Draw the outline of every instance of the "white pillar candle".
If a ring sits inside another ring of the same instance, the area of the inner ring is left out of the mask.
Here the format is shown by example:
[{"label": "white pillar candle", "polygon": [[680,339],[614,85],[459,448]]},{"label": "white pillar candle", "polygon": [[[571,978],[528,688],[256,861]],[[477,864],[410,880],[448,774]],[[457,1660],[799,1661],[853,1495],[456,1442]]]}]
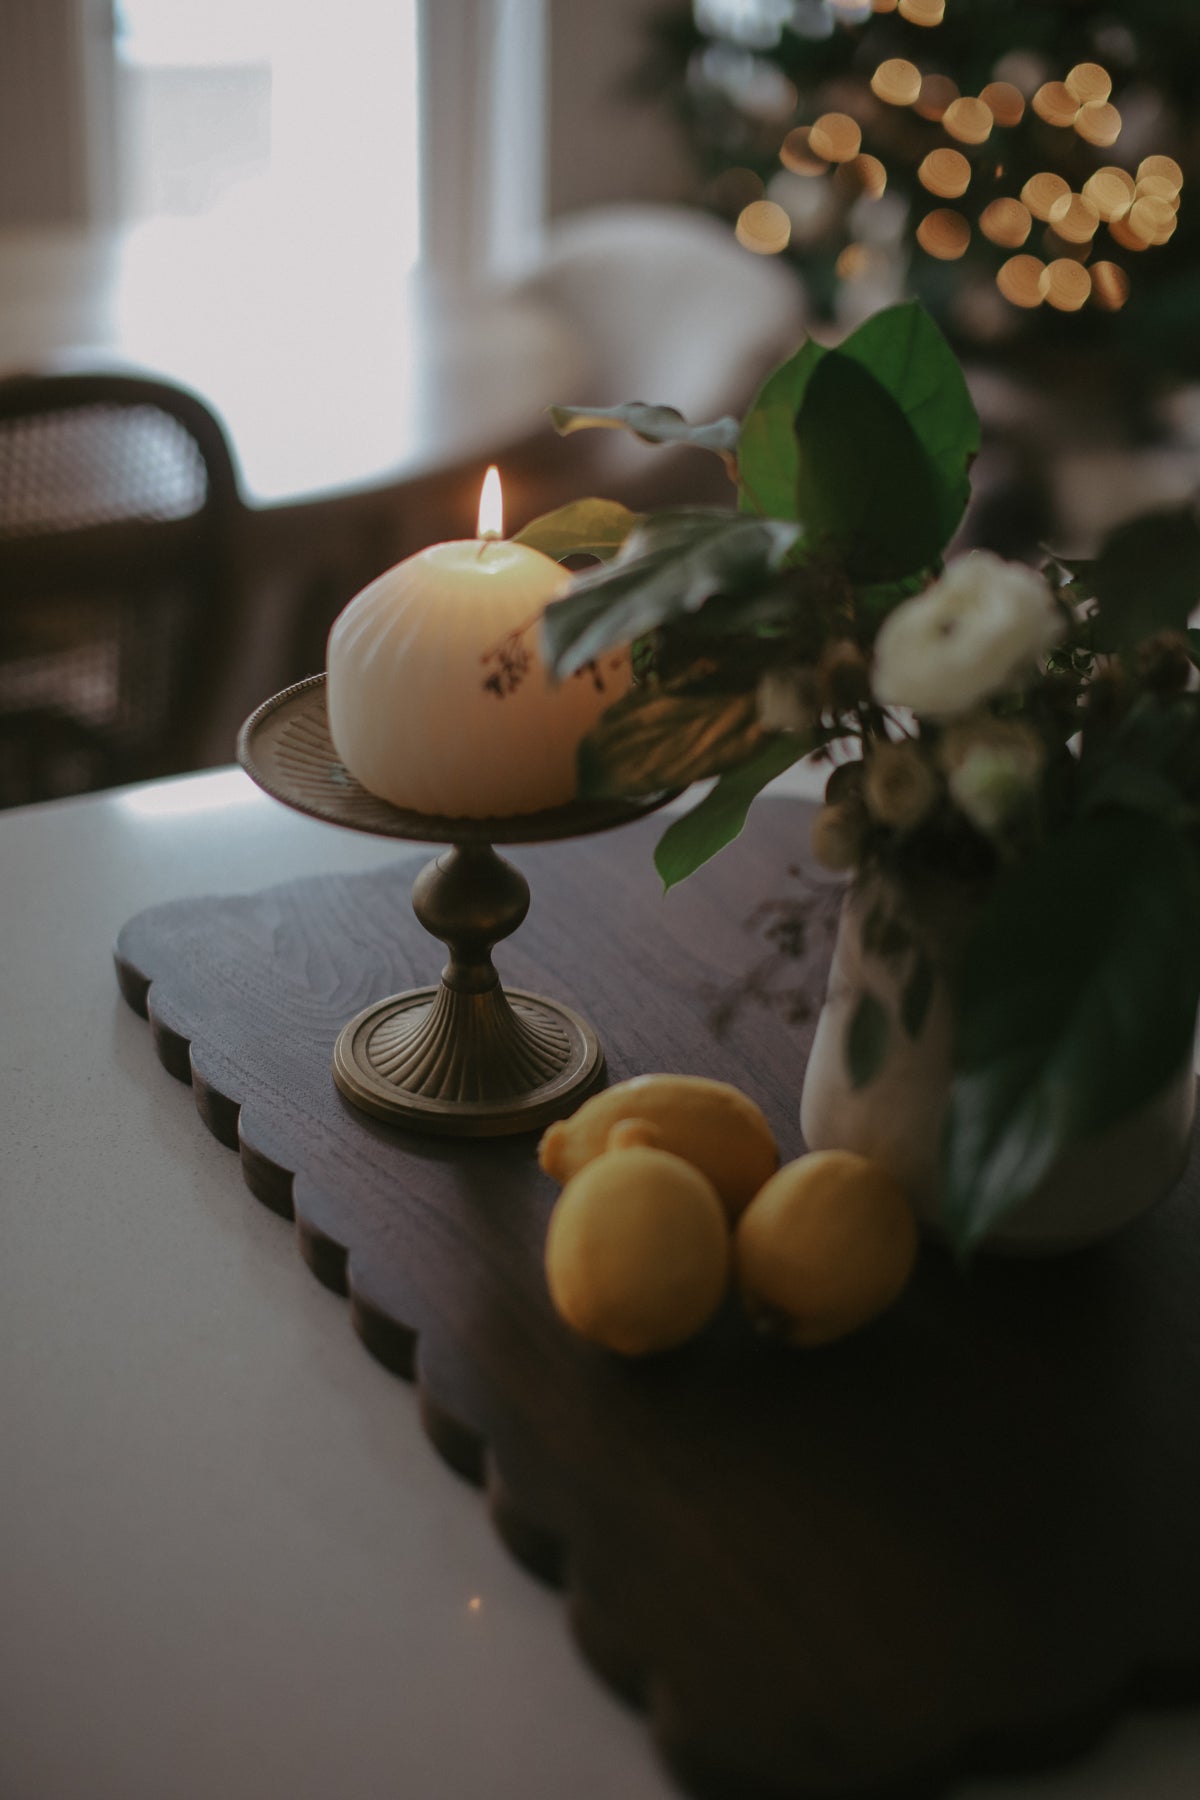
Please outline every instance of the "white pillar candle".
[{"label": "white pillar candle", "polygon": [[401,808],[449,816],[483,817],[528,813],[565,804],[576,796],[576,755],[580,741],[632,679],[628,651],[607,654],[600,663],[552,687],[538,648],[538,624],[543,607],[570,586],[570,574],[542,553],[494,535],[433,545],[383,573],[348,604],[332,626],[327,652],[327,705],[332,742],[343,765],[369,791]]}]

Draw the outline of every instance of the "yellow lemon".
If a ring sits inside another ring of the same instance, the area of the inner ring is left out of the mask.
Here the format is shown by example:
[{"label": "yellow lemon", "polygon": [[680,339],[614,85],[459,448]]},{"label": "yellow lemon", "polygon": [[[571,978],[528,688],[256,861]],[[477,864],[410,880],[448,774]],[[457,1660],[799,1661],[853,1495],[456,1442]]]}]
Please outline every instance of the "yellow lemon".
[{"label": "yellow lemon", "polygon": [[713,1183],[731,1220],[735,1220],[778,1166],[778,1148],[763,1113],[744,1093],[729,1084],[701,1077],[653,1074],[624,1081],[589,1099],[573,1116],[548,1128],[539,1145],[540,1167],[564,1183],[608,1149],[638,1145],[659,1148],[688,1161]]},{"label": "yellow lemon", "polygon": [[552,1302],[563,1319],[583,1337],[630,1356],[669,1349],[696,1333],[719,1307],[728,1282],[730,1247],[727,1219],[712,1183],[690,1164],[661,1150],[636,1147],[611,1151],[594,1159],[567,1183],[551,1214],[545,1249],[545,1267]]},{"label": "yellow lemon", "polygon": [[768,1181],[739,1221],[735,1241],[737,1280],[748,1311],[781,1327],[790,1342],[805,1345],[827,1343],[856,1329],[886,1309],[898,1296],[912,1272],[917,1250],[917,1227],[903,1189],[884,1169],[857,1154],[834,1150],[810,1153],[782,1168]]}]

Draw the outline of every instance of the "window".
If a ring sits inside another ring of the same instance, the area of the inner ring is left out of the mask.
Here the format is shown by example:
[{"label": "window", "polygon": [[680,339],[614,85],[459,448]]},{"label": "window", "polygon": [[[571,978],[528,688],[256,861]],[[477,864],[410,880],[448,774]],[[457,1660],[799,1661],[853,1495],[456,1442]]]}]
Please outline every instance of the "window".
[{"label": "window", "polygon": [[308,0],[120,0],[116,24],[116,113],[119,211],[130,220],[219,214],[249,225],[268,218],[307,234],[321,232],[331,247],[387,237],[395,266],[410,267],[417,259],[420,231],[418,105],[417,0],[338,0],[335,6]]}]

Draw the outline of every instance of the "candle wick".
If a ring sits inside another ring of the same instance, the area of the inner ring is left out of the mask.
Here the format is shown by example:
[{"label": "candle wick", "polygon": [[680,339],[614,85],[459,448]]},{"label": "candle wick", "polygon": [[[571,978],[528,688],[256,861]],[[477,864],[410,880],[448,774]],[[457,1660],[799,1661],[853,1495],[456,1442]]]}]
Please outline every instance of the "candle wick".
[{"label": "candle wick", "polygon": [[479,549],[477,553],[477,560],[482,560],[484,553],[490,544],[500,540],[500,533],[493,531],[486,531],[481,533],[481,540]]}]

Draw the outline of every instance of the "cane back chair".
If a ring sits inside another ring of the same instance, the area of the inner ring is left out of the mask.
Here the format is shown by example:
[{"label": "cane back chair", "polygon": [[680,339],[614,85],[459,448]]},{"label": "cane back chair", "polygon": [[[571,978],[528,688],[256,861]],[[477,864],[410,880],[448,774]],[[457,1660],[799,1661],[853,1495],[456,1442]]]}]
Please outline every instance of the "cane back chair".
[{"label": "cane back chair", "polygon": [[206,707],[236,626],[236,550],[241,503],[231,454],[219,422],[198,396],[163,381],[126,373],[52,373],[0,379],[0,806],[49,798],[195,768]]}]

